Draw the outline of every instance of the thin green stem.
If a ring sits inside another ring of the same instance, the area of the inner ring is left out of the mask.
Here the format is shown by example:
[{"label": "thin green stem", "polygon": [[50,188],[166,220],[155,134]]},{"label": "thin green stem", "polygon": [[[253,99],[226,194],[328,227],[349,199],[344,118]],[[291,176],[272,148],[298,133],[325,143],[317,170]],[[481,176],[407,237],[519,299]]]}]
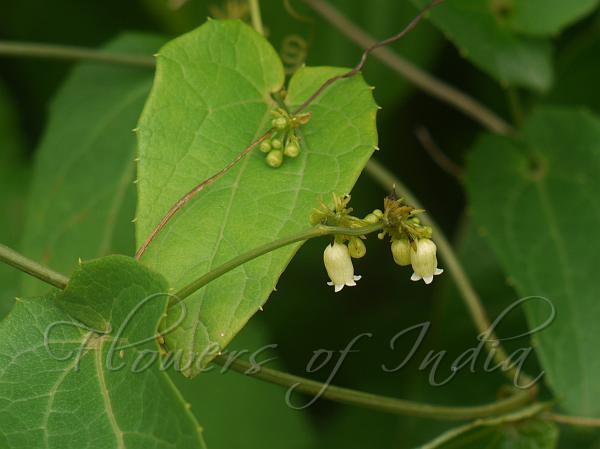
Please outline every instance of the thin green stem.
[{"label": "thin green stem", "polygon": [[294,392],[303,393],[342,403],[394,414],[442,420],[463,420],[487,417],[514,410],[529,402],[531,397],[527,391],[520,391],[512,396],[493,403],[477,406],[458,407],[434,405],[393,398],[325,384],[262,366],[258,366],[245,361],[221,355],[214,359],[214,362],[222,366],[267,382],[288,388],[289,393]]},{"label": "thin green stem", "polygon": [[265,35],[263,26],[261,13],[260,8],[259,0],[249,0],[250,11],[251,15],[252,24],[254,28],[257,32],[263,36]]},{"label": "thin green stem", "polygon": [[228,272],[258,257],[288,245],[318,237],[337,234],[350,235],[364,235],[378,231],[382,229],[382,224],[375,224],[375,225],[353,228],[334,227],[319,225],[300,232],[296,234],[276,240],[242,254],[207,273],[192,282],[174,294],[174,299],[171,303],[170,307],[174,306],[209,283]]},{"label": "thin green stem", "polygon": [[[473,321],[480,334],[486,336],[486,346],[489,352],[493,354],[494,360],[505,368],[504,373],[513,380],[518,376],[522,385],[531,384],[531,379],[525,374],[517,371],[505,350],[499,345],[494,345],[499,341],[492,330],[492,326],[481,301],[447,238],[441,228],[428,216],[424,215],[421,220],[432,228],[434,237],[440,256],[444,263],[444,267],[452,277],[469,311]],[[410,204],[418,208],[424,208],[413,194],[401,181],[375,160],[371,159],[366,166],[366,172],[371,176],[385,189],[390,189],[393,185],[396,192]]]},{"label": "thin green stem", "polygon": [[594,418],[574,416],[557,414],[550,413],[546,413],[544,416],[545,419],[561,424],[573,426],[578,427],[593,427],[600,428],[600,418]]},{"label": "thin green stem", "polygon": [[155,66],[155,61],[153,57],[149,56],[103,52],[98,50],[80,47],[66,46],[35,43],[0,41],[0,55],[19,57],[29,57],[64,60],[81,60],[112,64],[127,65],[141,67],[151,68]]},{"label": "thin green stem", "polygon": [[[513,131],[511,126],[494,112],[467,94],[435,77],[410,62],[388,48],[379,48],[372,53],[379,60],[419,88],[434,97],[450,105],[476,121],[491,131],[501,134],[509,134]],[[351,21],[332,5],[324,0],[304,0],[305,3],[351,41],[364,49],[373,46],[377,41],[363,29]]]},{"label": "thin green stem", "polygon": [[33,260],[29,259],[4,245],[0,244],[0,261],[4,262],[20,270],[45,282],[58,288],[63,289],[67,286],[69,279],[65,276],[39,264]]}]

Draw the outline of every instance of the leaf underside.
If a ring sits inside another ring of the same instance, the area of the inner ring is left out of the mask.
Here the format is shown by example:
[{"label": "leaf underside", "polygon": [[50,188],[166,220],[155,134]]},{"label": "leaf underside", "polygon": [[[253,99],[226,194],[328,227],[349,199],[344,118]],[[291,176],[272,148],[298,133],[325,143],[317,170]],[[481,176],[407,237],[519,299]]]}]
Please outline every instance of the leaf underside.
[{"label": "leaf underside", "polygon": [[600,264],[600,240],[593,235],[600,225],[600,200],[597,194],[600,189],[600,120],[592,114],[578,110],[552,108],[539,111],[529,121],[523,131],[523,143],[518,144],[506,138],[486,136],[476,146],[469,162],[467,186],[476,221],[481,225],[507,273],[523,297],[536,296],[524,304],[531,330],[536,329],[548,320],[552,313],[550,301],[556,311],[556,318],[550,325],[533,336],[538,354],[546,373],[546,380],[569,413],[584,416],[600,416],[600,403],[594,399],[600,395],[600,358],[598,352],[600,304],[597,294],[600,289],[600,279],[594,272]]}]

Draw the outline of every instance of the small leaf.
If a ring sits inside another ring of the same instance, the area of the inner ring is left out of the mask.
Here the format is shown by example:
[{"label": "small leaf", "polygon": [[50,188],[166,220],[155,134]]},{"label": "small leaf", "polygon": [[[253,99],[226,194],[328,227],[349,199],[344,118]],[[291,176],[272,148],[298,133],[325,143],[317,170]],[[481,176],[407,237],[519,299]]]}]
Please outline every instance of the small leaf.
[{"label": "small leaf", "polygon": [[[252,29],[238,21],[211,21],[198,29],[169,43],[159,53],[156,81],[139,124],[139,199],[136,229],[138,244],[142,243],[167,211],[181,196],[203,180],[220,170],[267,128],[274,103],[270,95],[283,87],[283,68],[272,46]],[[359,76],[335,83],[307,109],[314,115],[302,129],[301,155],[294,159],[286,159],[282,167],[275,169],[266,166],[262,152],[252,153],[215,184],[195,197],[155,239],[142,259],[144,263],[165,275],[174,287],[180,287],[234,257],[279,237],[290,235],[309,226],[308,216],[320,199],[330,201],[331,192],[349,192],[375,147],[377,140],[375,124],[376,107],[369,89]],[[266,300],[275,287],[277,280],[300,245],[296,244],[261,257],[221,277],[184,301],[187,312],[184,323],[166,339],[170,349],[181,350],[192,359],[214,343],[224,347]],[[296,73],[290,82],[286,102],[292,109],[304,101],[329,77],[342,73],[342,68],[305,68]],[[191,367],[185,374],[194,375],[197,371]]]},{"label": "small leaf", "polygon": [[[135,166],[135,137],[132,131],[150,88],[152,71],[148,69],[86,63],[76,67],[57,95],[50,110],[50,120],[36,155],[34,174],[30,195],[22,251],[29,257],[56,270],[69,274],[76,264],[78,258],[87,259],[116,252],[133,254],[133,226],[135,189],[133,185]],[[151,36],[129,35],[118,39],[105,48],[112,51],[129,52],[135,54],[152,54],[162,41]],[[22,294],[28,296],[40,294],[47,291],[48,286],[24,275]]]},{"label": "small leaf", "polygon": [[594,10],[599,4],[598,0],[495,0],[498,5],[506,4],[507,6],[502,18],[505,24],[516,32],[539,35],[552,35],[560,32],[563,28],[580,19]]},{"label": "small leaf", "polygon": [[530,419],[521,422],[507,423],[489,425],[484,420],[478,421],[450,431],[428,444],[421,446],[420,449],[479,449],[483,448],[490,449],[554,449],[557,445],[559,432],[557,424],[539,419]]},{"label": "small leaf", "polygon": [[41,298],[20,300],[11,313],[0,325],[0,447],[9,449],[52,448],[63,449],[88,447],[129,449],[164,448],[204,448],[198,425],[164,371],[160,370],[156,361],[148,367],[153,357],[158,357],[159,348],[155,338],[158,322],[164,313],[167,303],[167,285],[163,278],[123,256],[113,256],[84,264],[76,273],[65,292],[66,296],[85,294],[85,302],[102,304],[109,300],[113,304],[110,310],[112,331],[108,333],[97,333],[71,318],[57,306],[57,302],[65,303],[62,292]]},{"label": "small leaf", "polygon": [[[503,9],[494,10],[494,2],[479,0],[454,0],[443,3],[430,13],[431,19],[458,48],[463,56],[504,84],[520,86],[541,91],[548,89],[552,85],[553,73],[551,59],[551,46],[549,41],[516,34],[502,22]],[[425,0],[412,0],[422,8],[430,2]],[[526,3],[531,0],[521,0]],[[500,0],[498,4],[504,3]]]},{"label": "small leaf", "polygon": [[551,316],[550,300],[556,310],[556,318],[548,327],[533,336],[537,353],[546,372],[546,380],[563,406],[573,415],[600,417],[600,403],[593,399],[600,395],[600,359],[597,355],[599,334],[597,324],[600,308],[597,293],[600,289],[600,279],[594,271],[600,264],[600,242],[594,234],[600,226],[600,176],[600,120],[590,113],[565,109],[546,109],[535,114],[524,128],[522,143],[495,136],[485,136],[476,146],[469,162],[467,188],[476,220],[484,229],[494,250],[522,297],[535,296],[540,300],[527,301],[524,305],[530,328],[535,329],[544,324]]}]

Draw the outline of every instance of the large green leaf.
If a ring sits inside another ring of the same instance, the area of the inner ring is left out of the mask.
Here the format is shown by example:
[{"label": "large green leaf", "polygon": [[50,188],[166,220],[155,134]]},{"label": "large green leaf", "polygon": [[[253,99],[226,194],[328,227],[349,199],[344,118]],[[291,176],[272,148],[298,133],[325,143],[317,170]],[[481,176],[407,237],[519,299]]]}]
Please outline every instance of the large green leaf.
[{"label": "large green leaf", "polygon": [[[65,292],[38,298],[19,301],[9,316],[0,326],[0,447],[9,449],[52,448],[182,448],[204,448],[199,427],[166,374],[156,363],[144,368],[160,350],[155,337],[159,320],[165,311],[167,303],[167,284],[163,278],[124,256],[111,256],[81,265]],[[75,321],[56,306],[62,295],[79,297],[87,302],[111,304],[110,317],[111,332],[97,332]]]},{"label": "large green leaf", "polygon": [[[160,51],[155,84],[139,124],[139,199],[136,231],[138,243],[142,243],[171,206],[188,190],[221,169],[268,127],[273,106],[270,94],[282,88],[283,68],[273,48],[252,29],[238,21],[210,21],[198,29],[171,42]],[[298,158],[286,161],[280,169],[268,168],[261,153],[251,154],[214,185],[192,200],[154,241],[141,260],[167,277],[173,286],[179,287],[242,253],[281,236],[290,235],[308,225],[308,215],[320,199],[330,200],[331,191],[349,192],[377,143],[375,122],[376,108],[370,90],[359,76],[335,84],[308,108],[313,114],[310,123],[303,128],[303,151]],[[266,300],[287,264],[298,248],[297,244],[266,255],[227,274],[185,300],[186,316],[182,325],[166,339],[170,348],[184,351],[189,360],[213,343],[224,347]],[[286,103],[292,107],[301,103],[326,79],[343,70],[331,68],[305,68],[296,73],[290,82]],[[185,373],[192,376],[196,370],[190,369]]]},{"label": "large green leaf", "polygon": [[[504,84],[526,87],[537,90],[547,90],[552,82],[551,46],[548,41],[516,34],[502,22],[503,18],[500,12],[494,11],[492,2],[481,0],[452,0],[444,3],[431,12],[431,19],[454,43],[458,47],[462,54],[480,68]],[[412,0],[422,7],[430,2],[426,0]],[[521,0],[526,2],[531,0]]]},{"label": "large green leaf", "polygon": [[[151,85],[152,70],[88,63],[77,67],[57,95],[50,110],[50,121],[37,153],[22,250],[28,256],[59,271],[70,273],[79,257],[86,259],[115,252],[133,254],[133,218],[135,205],[134,172],[135,137],[132,131]],[[110,50],[150,55],[160,46],[161,40],[148,36],[124,36],[106,47]],[[25,276],[22,295],[40,295],[48,287]]]},{"label": "large green leaf", "polygon": [[[593,399],[600,395],[600,365],[597,318],[600,314],[600,303],[597,296],[600,286],[600,278],[593,273],[600,260],[600,242],[594,234],[600,223],[600,176],[600,120],[589,113],[575,110],[548,109],[539,112],[532,117],[523,131],[523,141],[518,143],[502,137],[490,136],[481,139],[470,158],[468,170],[468,191],[476,220],[484,227],[492,246],[521,295],[546,297],[556,308],[556,320],[546,329],[534,335],[537,351],[547,376],[546,380],[568,412],[581,415],[600,416],[600,403]],[[538,300],[525,303],[530,328],[535,329],[548,319],[551,312],[546,301]]]}]

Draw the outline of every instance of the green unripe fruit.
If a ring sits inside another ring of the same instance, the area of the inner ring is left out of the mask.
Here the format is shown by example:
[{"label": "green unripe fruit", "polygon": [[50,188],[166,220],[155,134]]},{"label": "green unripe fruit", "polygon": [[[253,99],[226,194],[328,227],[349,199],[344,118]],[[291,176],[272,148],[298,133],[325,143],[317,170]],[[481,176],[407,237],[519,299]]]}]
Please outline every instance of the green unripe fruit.
[{"label": "green unripe fruit", "polygon": [[363,258],[366,253],[366,247],[362,240],[358,237],[354,237],[350,239],[348,245],[349,253],[352,258]]},{"label": "green unripe fruit", "polygon": [[264,153],[268,153],[272,149],[271,145],[268,141],[262,141],[259,147],[261,152],[262,151]]},{"label": "green unripe fruit", "polygon": [[282,141],[279,139],[275,138],[271,140],[271,145],[273,149],[277,149],[277,150],[281,148],[282,146]]},{"label": "green unripe fruit", "polygon": [[283,159],[283,155],[282,151],[278,150],[272,150],[266,157],[266,161],[269,166],[275,168],[279,167],[282,165]]},{"label": "green unripe fruit", "polygon": [[288,120],[283,117],[279,117],[272,120],[272,126],[277,129],[282,130],[288,127]]},{"label": "green unripe fruit", "polygon": [[285,148],[284,152],[285,156],[287,156],[291,158],[294,158],[298,156],[300,152],[300,149],[298,145],[294,143],[288,143]]}]

